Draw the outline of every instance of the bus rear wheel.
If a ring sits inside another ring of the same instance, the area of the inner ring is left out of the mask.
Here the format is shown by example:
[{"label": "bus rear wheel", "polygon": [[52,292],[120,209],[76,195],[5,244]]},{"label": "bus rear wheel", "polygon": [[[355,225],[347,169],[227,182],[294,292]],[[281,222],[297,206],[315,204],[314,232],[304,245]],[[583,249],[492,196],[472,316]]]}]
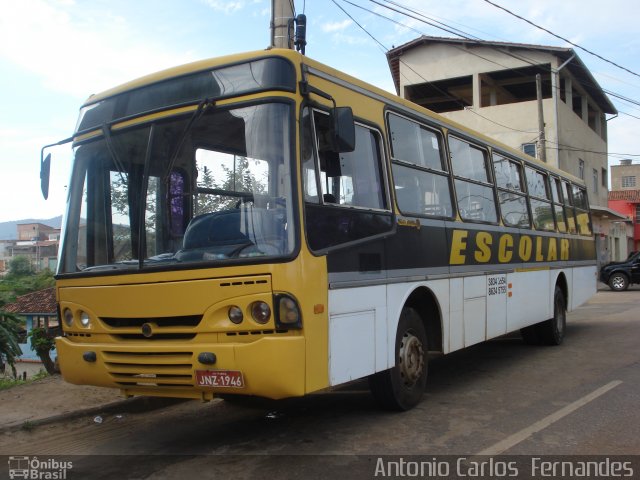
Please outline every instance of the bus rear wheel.
[{"label": "bus rear wheel", "polygon": [[426,331],[421,318],[415,309],[406,307],[402,311],[396,335],[395,350],[396,365],[392,368],[375,374],[369,377],[369,384],[371,392],[378,403],[384,408],[389,410],[404,411],[411,409],[421,401],[426,385],[428,361],[428,348]]},{"label": "bus rear wheel", "polygon": [[559,345],[563,343],[566,329],[566,301],[562,289],[556,285],[554,296],[554,313],[552,318],[539,323],[522,329],[521,333],[525,343],[533,345]]}]

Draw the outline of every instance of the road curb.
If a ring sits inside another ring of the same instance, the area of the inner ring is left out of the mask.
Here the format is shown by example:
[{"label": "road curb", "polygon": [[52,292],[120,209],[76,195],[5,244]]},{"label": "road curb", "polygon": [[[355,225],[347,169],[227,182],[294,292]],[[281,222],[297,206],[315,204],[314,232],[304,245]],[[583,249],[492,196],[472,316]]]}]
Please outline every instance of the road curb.
[{"label": "road curb", "polygon": [[65,421],[72,420],[86,416],[97,415],[104,415],[114,413],[130,413],[140,411],[151,411],[187,401],[183,399],[141,396],[120,400],[105,404],[64,413],[43,418],[28,419],[0,426],[0,433],[22,430],[28,430],[34,427]]}]

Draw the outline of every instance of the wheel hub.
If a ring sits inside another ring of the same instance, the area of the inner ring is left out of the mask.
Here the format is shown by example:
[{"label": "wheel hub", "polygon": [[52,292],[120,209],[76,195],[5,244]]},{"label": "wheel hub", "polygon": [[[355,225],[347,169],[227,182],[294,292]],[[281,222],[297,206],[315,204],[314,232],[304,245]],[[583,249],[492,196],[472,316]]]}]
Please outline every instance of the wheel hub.
[{"label": "wheel hub", "polygon": [[622,277],[619,276],[615,276],[613,280],[613,284],[614,288],[620,289],[624,287],[624,281]]},{"label": "wheel hub", "polygon": [[399,353],[400,374],[406,386],[412,386],[416,383],[422,374],[424,367],[424,353],[423,346],[419,338],[414,335],[410,332],[406,332],[403,337]]}]

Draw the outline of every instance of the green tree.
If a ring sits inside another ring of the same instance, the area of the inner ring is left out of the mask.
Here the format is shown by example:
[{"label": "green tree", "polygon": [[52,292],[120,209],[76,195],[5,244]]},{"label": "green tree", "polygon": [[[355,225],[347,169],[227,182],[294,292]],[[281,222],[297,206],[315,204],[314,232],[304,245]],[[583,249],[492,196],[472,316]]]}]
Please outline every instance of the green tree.
[{"label": "green tree", "polygon": [[[213,212],[219,210],[219,204],[218,197],[210,194],[198,194],[196,198],[196,214]],[[219,188],[214,179],[211,170],[205,164],[199,171],[198,186],[201,187],[210,189]]]},{"label": "green tree", "polygon": [[52,375],[58,372],[53,361],[51,358],[50,353],[55,347],[55,342],[53,337],[49,335],[46,329],[42,328],[34,328],[29,334],[31,349],[36,352],[36,353],[41,360],[47,372]]},{"label": "green tree", "polygon": [[33,273],[33,268],[31,262],[29,258],[23,255],[17,255],[10,260],[9,265],[9,276],[14,277],[18,277],[30,275]]},{"label": "green tree", "polygon": [[15,363],[17,359],[22,353],[19,345],[20,321],[13,315],[0,311],[0,365],[4,371],[5,366],[5,362],[11,367],[14,378],[18,376],[15,367]]},{"label": "green tree", "polygon": [[[249,159],[243,156],[239,156],[234,158],[234,168],[230,168],[221,162],[220,166],[224,174],[224,180],[221,185],[217,184],[210,170],[206,165],[198,169],[199,173],[198,187],[202,188],[217,189],[240,193],[253,194],[261,194],[267,192],[267,172],[263,173],[265,178],[258,178],[256,175],[256,169],[251,166]],[[234,208],[240,197],[231,196],[217,195],[203,192],[198,195],[196,201],[196,213],[200,214],[230,209]]]},{"label": "green tree", "polygon": [[54,275],[50,270],[46,269],[36,274],[34,273],[23,275],[16,275],[12,273],[6,275],[0,282],[0,307],[8,303],[15,301],[16,297],[22,295],[54,286],[55,282]]}]

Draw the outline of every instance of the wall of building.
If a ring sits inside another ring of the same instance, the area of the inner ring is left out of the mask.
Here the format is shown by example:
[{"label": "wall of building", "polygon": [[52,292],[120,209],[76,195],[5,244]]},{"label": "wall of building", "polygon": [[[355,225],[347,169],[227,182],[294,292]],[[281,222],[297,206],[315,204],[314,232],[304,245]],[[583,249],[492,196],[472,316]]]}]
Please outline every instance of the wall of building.
[{"label": "wall of building", "polygon": [[[580,118],[573,111],[566,103],[558,101],[558,122],[557,145],[550,145],[551,148],[558,148],[558,154],[559,168],[580,178],[579,163],[580,158],[584,161],[584,178],[588,191],[589,201],[591,205],[606,207],[608,190],[602,183],[603,168],[607,172],[608,165],[606,153],[599,153],[607,151],[607,143]],[[594,168],[597,173],[597,184],[594,189],[593,172]],[[567,147],[576,147],[578,151]]]},{"label": "wall of building", "polygon": [[[611,191],[622,190],[636,190],[640,189],[640,164],[634,164],[633,163],[626,165],[615,165],[611,167]],[[623,186],[622,177],[635,177],[635,186]]]},{"label": "wall of building", "polygon": [[[538,137],[538,132],[533,125],[537,120],[537,102],[522,102],[517,103],[485,107],[479,109],[445,112],[441,114],[446,117],[508,145],[514,148],[521,149],[522,144],[529,143],[535,143]],[[553,158],[558,150],[549,152],[548,164],[553,165],[558,162]],[[545,135],[554,128],[553,120],[550,119],[545,128]],[[547,99],[543,101],[544,108],[551,109],[552,105],[552,99]],[[507,129],[497,123],[510,127]]]},{"label": "wall of building", "polygon": [[[536,100],[499,105],[480,107],[479,79],[482,74],[515,68],[529,67],[533,64],[549,65],[556,70],[560,65],[558,57],[543,51],[526,50],[527,63],[492,47],[432,43],[404,52],[401,58],[399,79],[401,96],[412,85],[471,75],[474,79],[473,106],[463,110],[443,112],[444,116],[479,131],[518,150],[526,143],[535,143],[539,137],[538,126],[538,105]],[[584,179],[587,186],[590,204],[607,207],[607,187],[603,183],[603,175],[607,175],[607,160],[606,123],[603,115],[565,68],[557,75],[553,74],[553,81],[556,87],[551,89],[552,98],[543,99],[547,163]],[[574,100],[584,107],[582,117],[575,113],[572,106]],[[591,123],[595,130],[589,126],[587,105],[591,106],[592,113],[598,118]],[[560,86],[562,78],[564,100],[560,98]],[[580,160],[584,160],[584,171],[580,172]]]},{"label": "wall of building", "polygon": [[640,250],[640,223],[636,221],[636,203],[622,200],[609,200],[609,208],[618,212],[626,216],[632,220],[631,227],[631,244],[629,247],[630,250],[636,251]]},{"label": "wall of building", "polygon": [[[40,359],[35,351],[32,347],[31,340],[28,336],[31,331],[35,328],[41,327],[46,328],[58,328],[58,321],[56,317],[52,318],[49,316],[27,315],[26,314],[25,319],[26,336],[23,343],[19,344],[22,354],[17,361],[40,362]],[[57,352],[54,348],[50,354],[52,361],[57,357]]]},{"label": "wall of building", "polygon": [[493,71],[531,66],[532,63],[549,63],[551,56],[532,50],[527,50],[526,57],[531,63],[524,61],[492,48],[481,46],[466,46],[434,43],[427,46],[421,46],[405,52],[401,58],[400,93],[404,91],[404,86],[420,83],[468,75],[481,72]]}]

